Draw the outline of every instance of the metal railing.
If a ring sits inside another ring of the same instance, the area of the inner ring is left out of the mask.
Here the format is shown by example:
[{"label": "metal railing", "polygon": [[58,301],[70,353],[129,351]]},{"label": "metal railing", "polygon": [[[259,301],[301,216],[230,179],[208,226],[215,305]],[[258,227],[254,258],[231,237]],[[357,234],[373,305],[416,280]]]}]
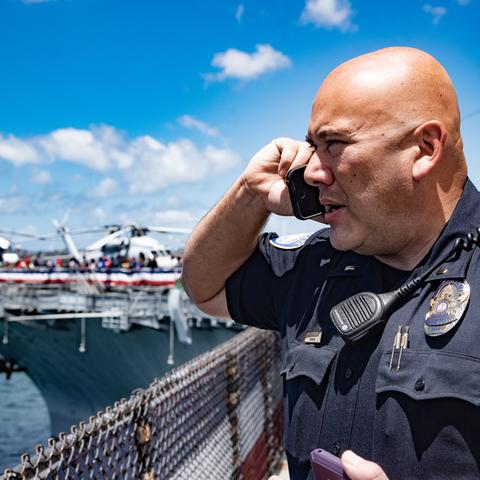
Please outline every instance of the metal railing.
[{"label": "metal railing", "polygon": [[23,479],[87,479],[198,480],[255,480],[265,479],[279,469],[282,453],[282,384],[279,372],[280,348],[277,336],[273,333],[250,328],[215,349],[198,357],[152,383],[148,389],[135,391],[129,399],[123,399],[104,411],[72,428],[70,434],[60,433],[58,438],[49,438],[47,446],[37,445],[35,456],[23,455],[19,466],[5,471],[0,480]]}]

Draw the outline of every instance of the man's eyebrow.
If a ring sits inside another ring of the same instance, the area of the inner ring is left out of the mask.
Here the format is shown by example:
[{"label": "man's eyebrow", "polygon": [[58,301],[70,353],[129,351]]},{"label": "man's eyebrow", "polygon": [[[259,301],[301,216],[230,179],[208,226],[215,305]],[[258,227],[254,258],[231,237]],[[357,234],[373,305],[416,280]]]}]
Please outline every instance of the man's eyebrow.
[{"label": "man's eyebrow", "polygon": [[324,138],[330,136],[347,136],[349,137],[353,135],[353,131],[347,129],[337,128],[332,128],[326,127],[328,128],[321,128],[315,131],[309,131],[307,134],[307,138],[311,139],[316,138]]}]

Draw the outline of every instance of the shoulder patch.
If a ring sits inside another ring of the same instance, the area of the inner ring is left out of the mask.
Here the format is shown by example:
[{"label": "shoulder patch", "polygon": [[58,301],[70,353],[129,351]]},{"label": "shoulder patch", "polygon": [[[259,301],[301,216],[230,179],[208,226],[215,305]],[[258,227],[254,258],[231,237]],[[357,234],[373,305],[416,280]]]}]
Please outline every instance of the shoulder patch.
[{"label": "shoulder patch", "polygon": [[299,248],[303,246],[306,242],[312,235],[312,233],[305,233],[301,234],[284,235],[272,238],[269,241],[270,244],[276,248],[284,250],[294,250]]}]

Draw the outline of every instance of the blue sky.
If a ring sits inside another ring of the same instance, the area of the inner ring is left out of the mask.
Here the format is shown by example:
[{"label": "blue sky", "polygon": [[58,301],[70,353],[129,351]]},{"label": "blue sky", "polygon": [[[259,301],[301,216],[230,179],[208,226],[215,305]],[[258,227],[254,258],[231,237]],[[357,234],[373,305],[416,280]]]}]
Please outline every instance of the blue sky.
[{"label": "blue sky", "polygon": [[[36,233],[53,232],[51,218],[60,218],[71,208],[69,226],[74,229],[113,223],[132,223],[191,227],[229,187],[255,151],[276,136],[305,137],[312,97],[328,70],[351,57],[389,45],[406,45],[424,49],[438,58],[447,68],[457,88],[464,121],[462,131],[472,179],[480,186],[477,134],[480,117],[479,0],[400,1],[318,0],[216,0],[167,2],[158,0],[0,0],[0,228]],[[314,230],[317,225],[293,220],[285,222],[273,219],[271,227],[285,233]]]}]

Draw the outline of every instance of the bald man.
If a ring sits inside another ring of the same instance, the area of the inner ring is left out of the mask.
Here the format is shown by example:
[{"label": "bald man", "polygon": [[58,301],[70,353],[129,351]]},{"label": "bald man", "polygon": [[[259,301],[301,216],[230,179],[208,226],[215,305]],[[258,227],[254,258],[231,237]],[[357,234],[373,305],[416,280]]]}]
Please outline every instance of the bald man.
[{"label": "bald man", "polygon": [[[351,479],[418,478],[447,479],[480,477],[480,318],[480,270],[478,249],[458,247],[454,256],[448,256],[457,238],[464,238],[480,224],[480,195],[468,178],[460,131],[460,118],[455,91],[445,69],[427,53],[411,48],[394,47],[366,54],[340,65],[328,75],[315,97],[306,142],[279,137],[259,151],[220,202],[205,216],[192,235],[185,250],[183,280],[188,293],[201,309],[212,315],[232,318],[245,324],[279,331],[283,339],[282,370],[284,381],[285,445],[292,480],[310,477],[309,451],[320,447],[340,456]],[[378,326],[356,342],[348,341],[336,330],[329,316],[332,307],[362,291],[389,292],[429,270],[433,272]],[[318,189],[318,197],[327,212],[316,219],[331,226],[293,245],[272,234],[259,234],[270,214],[293,215],[284,179],[289,169],[306,164],[305,181]],[[404,334],[404,343],[396,343],[398,331]]]}]

